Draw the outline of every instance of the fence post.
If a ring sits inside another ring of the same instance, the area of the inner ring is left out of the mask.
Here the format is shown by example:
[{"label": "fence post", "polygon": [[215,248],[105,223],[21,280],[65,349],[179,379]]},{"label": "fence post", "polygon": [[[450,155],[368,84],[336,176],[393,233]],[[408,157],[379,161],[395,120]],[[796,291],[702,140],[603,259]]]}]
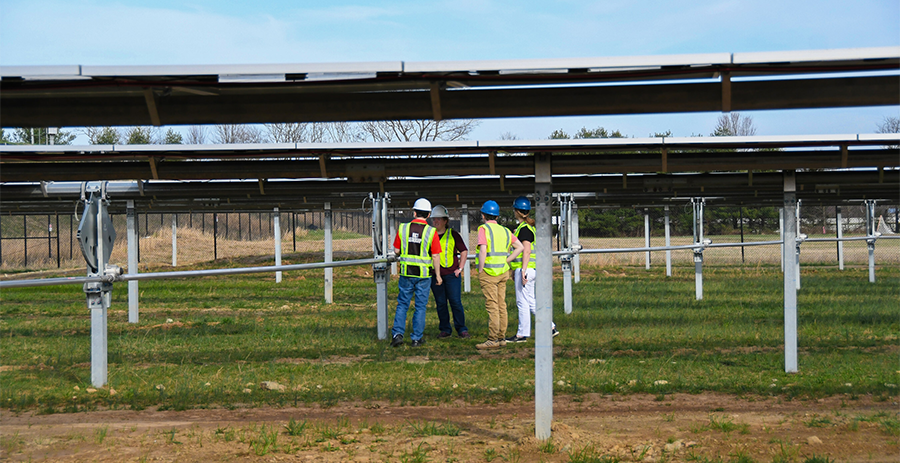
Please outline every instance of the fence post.
[{"label": "fence post", "polygon": [[173,213],[171,221],[171,230],[172,252],[172,266],[175,267],[177,266],[177,214]]},{"label": "fence post", "polygon": [[[644,211],[644,221],[645,243],[645,247],[649,248],[651,243],[650,240],[650,229],[649,212],[646,208]],[[651,254],[648,250],[645,254],[645,269],[648,270],[650,269]]]},{"label": "fence post", "polygon": [[61,259],[60,252],[61,254],[60,243],[60,234],[59,221],[59,217],[58,213],[55,214],[56,230],[56,237],[57,263],[57,267],[60,268],[61,266]]},{"label": "fence post", "polygon": [[27,269],[28,263],[28,250],[27,241],[28,237],[27,228],[27,216],[23,214],[23,235],[24,247],[23,245],[24,251],[24,263],[23,267]]},{"label": "fence post", "polygon": [[[133,200],[126,200],[126,218],[127,258],[128,266],[127,270],[129,275],[137,275],[138,269],[137,242],[135,208]],[[136,279],[128,282],[128,319],[129,323],[138,323],[139,319],[139,283]]]},{"label": "fence post", "polygon": [[838,240],[836,244],[837,246],[837,256],[838,258],[839,270],[844,270],[843,242],[839,240],[841,240],[843,236],[842,223],[842,213],[841,206],[836,206],[836,236]]},{"label": "fence post", "polygon": [[785,220],[784,222],[785,211],[784,207],[779,208],[779,227],[780,239],[782,242],[780,249],[781,254],[780,259],[781,267],[781,271],[784,272],[785,266],[785,255],[786,243],[784,240]]},{"label": "fence post", "polygon": [[[669,206],[664,206],[665,218],[665,246],[668,247],[670,246],[670,215]],[[672,274],[671,255],[671,250],[666,250],[666,276],[670,278]]]},{"label": "fence post", "polygon": [[796,247],[797,229],[797,221],[795,220],[797,205],[795,172],[791,170],[783,171],[784,181],[784,198],[782,220],[783,254],[784,284],[784,319],[785,341],[785,372],[792,373],[798,371],[797,360],[797,267],[794,262],[794,255]]},{"label": "fence post", "polygon": [[[282,264],[281,245],[280,216],[279,208],[275,206],[272,218],[275,249],[275,265],[278,266]],[[276,283],[280,283],[282,280],[282,271],[276,271]]]},{"label": "fence post", "polygon": [[217,213],[213,213],[213,227],[214,249],[214,261],[217,260],[217,233],[218,217]]},{"label": "fence post", "polygon": [[[332,211],[330,202],[324,202],[324,252],[325,262],[330,263],[333,257],[332,246]],[[333,301],[333,268],[329,267],[324,269],[324,280],[325,302],[330,305]]]}]

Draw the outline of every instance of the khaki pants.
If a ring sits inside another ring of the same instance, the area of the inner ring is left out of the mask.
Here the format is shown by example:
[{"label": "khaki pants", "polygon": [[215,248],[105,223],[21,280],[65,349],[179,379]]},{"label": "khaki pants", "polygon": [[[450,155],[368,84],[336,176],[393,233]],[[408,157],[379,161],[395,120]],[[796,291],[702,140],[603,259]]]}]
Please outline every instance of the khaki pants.
[{"label": "khaki pants", "polygon": [[489,319],[489,327],[488,340],[501,340],[505,339],[508,322],[506,300],[506,283],[509,279],[509,273],[505,272],[497,276],[490,275],[483,271],[478,274],[478,278],[486,301],[485,307],[488,313]]}]

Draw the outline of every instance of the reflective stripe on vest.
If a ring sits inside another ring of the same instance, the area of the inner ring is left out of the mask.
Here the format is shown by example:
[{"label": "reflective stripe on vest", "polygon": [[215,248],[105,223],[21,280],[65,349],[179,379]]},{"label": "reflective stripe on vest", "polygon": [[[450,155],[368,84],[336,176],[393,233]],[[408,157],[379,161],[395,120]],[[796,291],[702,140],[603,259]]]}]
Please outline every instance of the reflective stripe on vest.
[{"label": "reflective stripe on vest", "polygon": [[483,268],[486,273],[493,276],[497,276],[509,271],[509,264],[505,261],[509,255],[509,248],[511,244],[511,233],[507,228],[495,223],[486,223],[480,226],[485,228],[486,233],[487,249],[485,261]]},{"label": "reflective stripe on vest", "polygon": [[[527,268],[531,268],[536,269],[535,249],[536,233],[535,227],[527,224],[527,222],[521,222],[514,233],[517,237],[519,232],[522,228],[526,228],[530,230],[535,237],[535,241],[531,241],[531,252],[529,262]],[[522,267],[524,250],[510,264],[511,269],[518,269]]]},{"label": "reflective stripe on vest", "polygon": [[[430,253],[431,245],[431,241],[434,235],[434,228],[426,224],[423,224],[422,237],[418,255],[409,254],[409,230],[412,224],[410,223],[405,223],[400,225],[399,232],[401,243],[401,253],[398,260],[400,265],[398,271],[401,276],[424,278],[430,278],[429,269],[433,267],[433,261]],[[417,272],[410,272],[414,269],[418,269]]]},{"label": "reflective stripe on vest", "polygon": [[452,230],[448,228],[440,239],[442,251],[440,262],[443,268],[448,268],[452,267],[456,253],[455,246],[455,241]]}]

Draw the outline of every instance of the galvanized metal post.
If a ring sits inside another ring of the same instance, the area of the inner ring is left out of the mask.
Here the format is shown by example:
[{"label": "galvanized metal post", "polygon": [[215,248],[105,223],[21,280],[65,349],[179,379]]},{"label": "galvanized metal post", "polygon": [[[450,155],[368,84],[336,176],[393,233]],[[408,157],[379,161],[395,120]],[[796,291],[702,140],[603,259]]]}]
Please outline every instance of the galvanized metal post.
[{"label": "galvanized metal post", "polygon": [[[696,245],[702,246],[704,241],[703,234],[703,213],[705,200],[702,198],[692,198],[694,227],[694,240]],[[703,255],[703,247],[698,247],[693,250],[695,269],[695,296],[696,300],[703,300],[703,277],[702,273]]]},{"label": "galvanized metal post", "polygon": [[172,253],[172,267],[177,267],[177,214],[173,213],[171,223],[171,231]]},{"label": "galvanized metal post", "polygon": [[[647,209],[645,209],[644,214],[644,221],[645,243],[645,247],[649,248],[651,243],[650,242],[650,226],[649,213]],[[648,250],[645,254],[645,269],[648,270],[650,269],[651,254]]]},{"label": "galvanized metal post", "polygon": [[[798,241],[795,247],[794,255],[795,257],[794,261],[796,268],[795,278],[797,291],[801,289],[800,257],[800,243]],[[797,237],[801,236],[800,217],[802,201],[797,199],[795,211],[796,229],[795,227]]]},{"label": "galvanized metal post", "polygon": [[875,208],[876,202],[873,200],[867,200],[866,204],[867,239],[868,257],[868,265],[869,283],[875,283],[875,262],[874,255],[877,226],[875,218]]},{"label": "galvanized metal post", "polygon": [[[135,209],[133,200],[127,200],[126,205],[127,250],[128,272],[129,275],[136,275],[138,271],[137,246],[137,237],[135,223]],[[128,281],[128,319],[129,323],[139,323],[139,281]]]},{"label": "galvanized metal post", "polygon": [[553,315],[552,250],[552,173],[550,153],[536,153],[534,157],[535,165],[535,198],[536,242],[540,244],[535,251],[537,262],[535,333],[535,436],[540,442],[551,438],[551,426],[553,415],[553,356],[552,319]]},{"label": "galvanized metal post", "polygon": [[[397,234],[396,227],[396,213],[393,208],[389,208],[389,220],[390,237],[393,238]],[[398,271],[397,262],[391,262],[391,275],[397,275]],[[389,240],[389,244],[393,242]]]},{"label": "galvanized metal post", "polygon": [[[464,202],[461,206],[460,226],[462,238],[466,241],[466,248],[470,249],[469,254],[472,255],[473,253],[471,245],[469,242],[470,236],[468,206]],[[467,293],[471,292],[471,276],[470,271],[471,269],[468,260],[466,262],[462,262],[464,279],[464,291]]]},{"label": "galvanized metal post", "polygon": [[[333,257],[332,246],[332,211],[330,202],[324,202],[324,256],[325,262],[332,262]],[[333,269],[330,267],[324,269],[324,281],[325,303],[329,304],[333,302]]]},{"label": "galvanized metal post", "polygon": [[840,206],[836,206],[836,236],[838,240],[836,244],[837,244],[837,253],[839,268],[839,270],[844,270],[843,242],[841,240],[843,237],[842,222],[842,211]]},{"label": "galvanized metal post", "polygon": [[[282,240],[280,225],[280,212],[278,207],[275,207],[273,214],[273,226],[275,261],[275,265],[281,265],[282,261],[282,245],[281,238]],[[276,278],[276,283],[280,283],[282,280],[282,271],[277,271],[275,276]]]},{"label": "galvanized metal post", "polygon": [[[563,251],[571,251],[571,236],[572,196],[569,194],[559,194],[560,214],[560,220],[559,227],[560,231],[561,247]],[[559,257],[563,275],[564,314],[572,314],[572,257],[570,253]]]},{"label": "galvanized metal post", "polygon": [[[579,221],[578,207],[573,199],[571,207],[572,207],[572,228],[571,226],[572,234],[572,246],[575,248],[580,250]],[[580,283],[580,254],[577,253],[573,255],[572,262],[574,278],[574,283]]]},{"label": "galvanized metal post", "polygon": [[[388,223],[389,220],[387,204],[389,203],[389,194],[383,196],[379,193],[373,196],[372,228],[373,244],[373,252],[376,259],[384,258],[392,251],[387,247],[391,244]],[[385,263],[373,264],[373,273],[376,286],[376,302],[377,336],[380,340],[388,339],[388,297],[387,293],[388,273],[388,265]]]},{"label": "galvanized metal post", "polygon": [[[670,215],[669,206],[664,206],[665,218],[665,246],[668,247],[670,246]],[[671,278],[672,274],[671,255],[671,250],[667,250],[665,253],[666,257],[666,276]]]},{"label": "galvanized metal post", "polygon": [[[791,170],[783,171],[784,183],[784,201],[783,205],[784,217],[792,219],[782,220],[782,229],[784,256],[783,260],[784,276],[784,315],[785,349],[785,372],[792,373],[798,371],[797,342],[797,268],[794,264],[795,257],[793,251],[796,247],[797,231],[797,221],[793,219],[796,215],[797,204],[795,171]],[[790,248],[791,252],[787,252]]]}]

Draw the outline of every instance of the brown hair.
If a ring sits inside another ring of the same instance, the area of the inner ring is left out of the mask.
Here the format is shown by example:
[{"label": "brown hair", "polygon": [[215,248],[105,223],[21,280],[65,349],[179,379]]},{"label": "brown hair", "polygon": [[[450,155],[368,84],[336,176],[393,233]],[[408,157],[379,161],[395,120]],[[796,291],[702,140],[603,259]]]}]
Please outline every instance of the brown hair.
[{"label": "brown hair", "polygon": [[532,218],[528,216],[528,212],[520,210],[521,209],[515,209],[516,213],[519,214],[528,225],[533,227],[535,224],[535,220]]}]

